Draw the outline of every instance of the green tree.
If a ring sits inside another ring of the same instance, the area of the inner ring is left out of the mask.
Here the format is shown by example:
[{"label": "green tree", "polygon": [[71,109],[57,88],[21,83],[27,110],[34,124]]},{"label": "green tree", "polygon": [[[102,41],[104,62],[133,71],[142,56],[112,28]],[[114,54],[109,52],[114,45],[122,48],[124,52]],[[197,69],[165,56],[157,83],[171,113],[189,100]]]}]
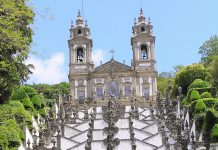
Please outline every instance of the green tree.
[{"label": "green tree", "polygon": [[218,66],[217,68],[218,64],[218,55],[216,56],[214,56],[212,61],[207,67],[210,73],[208,77],[207,76],[207,80],[209,80],[209,81],[212,85],[218,89]]},{"label": "green tree", "polygon": [[165,97],[166,95],[166,91],[169,85],[169,83],[174,83],[174,78],[168,78],[158,77],[157,80],[157,87],[158,91],[160,94],[161,98]]},{"label": "green tree", "polygon": [[180,70],[176,73],[175,83],[178,87],[182,87],[182,90],[185,95],[187,93],[187,89],[192,82],[196,79],[200,79],[205,80],[205,79],[208,74],[207,69],[201,64],[193,64],[189,66],[187,66],[185,67]]},{"label": "green tree", "polygon": [[0,103],[2,103],[8,99],[12,90],[14,85],[17,85],[24,81],[28,80],[28,76],[31,72],[30,69],[31,65],[25,65],[24,61],[27,59],[29,52],[30,45],[32,41],[32,36],[33,32],[29,25],[33,23],[34,14],[31,7],[28,7],[25,0],[4,0],[0,2]]},{"label": "green tree", "polygon": [[202,55],[201,59],[202,60],[200,61],[206,65],[210,64],[213,60],[215,56],[218,56],[218,39],[217,35],[213,35],[215,36],[212,36],[209,40],[205,41],[201,47],[200,46],[199,51],[198,53]]}]

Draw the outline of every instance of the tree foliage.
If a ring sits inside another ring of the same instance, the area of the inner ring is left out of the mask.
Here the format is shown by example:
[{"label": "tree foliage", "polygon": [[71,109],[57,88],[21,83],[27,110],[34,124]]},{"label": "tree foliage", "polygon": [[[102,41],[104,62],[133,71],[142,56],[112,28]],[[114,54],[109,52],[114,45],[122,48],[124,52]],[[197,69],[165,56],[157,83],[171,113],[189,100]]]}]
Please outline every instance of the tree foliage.
[{"label": "tree foliage", "polygon": [[210,74],[208,75],[207,80],[210,81],[211,84],[218,89],[218,66],[217,68],[218,64],[218,55],[216,56],[214,56],[210,64],[207,65],[207,69],[209,70]]},{"label": "tree foliage", "polygon": [[201,97],[198,91],[194,90],[191,92],[189,103],[190,102],[200,99]]},{"label": "tree foliage", "polygon": [[178,87],[182,87],[184,95],[185,94],[187,93],[187,89],[190,84],[196,79],[200,79],[204,80],[206,78],[207,74],[208,74],[206,69],[205,69],[203,65],[199,64],[193,64],[189,66],[187,66],[183,68],[179,71],[176,74],[175,83],[176,85],[177,83]]},{"label": "tree foliage", "polygon": [[32,24],[34,16],[32,9],[25,4],[25,0],[4,0],[0,2],[0,103],[2,103],[8,99],[12,90],[14,85],[17,85],[29,78],[28,77],[29,73],[31,73],[30,68],[29,70],[30,65],[25,65],[24,61],[28,57],[30,45],[32,41],[32,35],[33,33],[31,27],[30,29],[30,24]]},{"label": "tree foliage", "polygon": [[215,143],[218,141],[218,124],[215,124],[213,128],[212,133],[211,141]]},{"label": "tree foliage", "polygon": [[207,65],[211,63],[213,60],[214,56],[218,56],[218,39],[217,35],[213,35],[215,36],[212,36],[209,40],[205,41],[199,49],[199,54],[203,55],[202,56],[201,59],[201,62]]},{"label": "tree foliage", "polygon": [[174,83],[174,78],[170,78],[158,77],[157,80],[157,86],[158,92],[159,92],[161,97],[165,97],[166,95],[166,91],[169,85],[169,83]]},{"label": "tree foliage", "polygon": [[69,83],[65,82],[60,82],[62,83],[52,85],[44,84],[40,84],[28,85],[30,86],[36,90],[38,94],[39,93],[43,94],[43,96],[47,99],[58,99],[58,95],[59,91],[62,95],[68,95],[70,91],[70,87]]},{"label": "tree foliage", "polygon": [[206,110],[206,106],[202,98],[200,101],[199,99],[197,103],[196,104],[195,109],[195,113],[200,113],[205,111]]},{"label": "tree foliage", "polygon": [[14,88],[11,94],[10,99],[13,100],[23,101],[23,99],[28,98],[29,98],[25,91],[24,90],[21,86],[18,86]]}]

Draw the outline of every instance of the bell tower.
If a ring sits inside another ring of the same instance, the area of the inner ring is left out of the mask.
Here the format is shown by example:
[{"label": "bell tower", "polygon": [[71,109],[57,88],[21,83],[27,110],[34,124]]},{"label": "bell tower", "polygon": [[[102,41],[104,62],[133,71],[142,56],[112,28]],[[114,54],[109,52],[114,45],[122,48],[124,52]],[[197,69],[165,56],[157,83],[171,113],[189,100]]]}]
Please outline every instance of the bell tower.
[{"label": "bell tower", "polygon": [[137,72],[136,83],[136,93],[141,96],[150,101],[154,101],[157,90],[157,80],[156,82],[157,74],[156,68],[155,51],[155,37],[152,30],[153,28],[149,17],[148,22],[146,19],[143,12],[143,9],[141,8],[139,17],[138,18],[138,22],[135,18],[134,23],[134,24],[132,28],[132,32],[133,34],[131,38],[131,42],[133,54],[133,59],[131,65],[133,69]]},{"label": "bell tower", "polygon": [[140,11],[140,15],[138,18],[138,23],[135,18],[134,24],[133,28],[132,26],[133,35],[131,38],[131,43],[133,52],[133,56],[132,67],[134,67],[135,70],[143,70],[149,67],[151,67],[149,68],[155,67],[155,37],[152,30],[153,28],[153,27],[149,18],[148,22],[147,22],[143,12],[143,11],[142,7]]},{"label": "bell tower", "polygon": [[78,11],[78,15],[76,21],[76,25],[74,26],[72,21],[71,25],[70,34],[70,38],[68,41],[70,61],[69,68],[69,79],[71,88],[71,95],[74,100],[79,100],[80,102],[84,101],[87,97],[88,76],[89,72],[94,69],[94,65],[92,61],[92,50],[93,44],[92,40],[90,36],[90,30],[87,24],[87,21],[84,22],[82,17],[80,11]]}]

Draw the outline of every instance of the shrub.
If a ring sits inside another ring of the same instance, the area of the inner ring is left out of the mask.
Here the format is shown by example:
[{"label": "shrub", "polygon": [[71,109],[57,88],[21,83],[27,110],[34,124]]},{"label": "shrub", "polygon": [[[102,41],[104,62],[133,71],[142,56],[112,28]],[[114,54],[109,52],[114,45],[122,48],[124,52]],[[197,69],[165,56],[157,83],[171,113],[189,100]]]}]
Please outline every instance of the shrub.
[{"label": "shrub", "polygon": [[199,113],[201,114],[197,114],[195,117],[196,121],[195,124],[196,122],[196,128],[199,133],[202,129],[203,124],[205,116],[205,113]]},{"label": "shrub", "polygon": [[218,102],[216,102],[214,106],[214,108],[217,112],[218,110]]},{"label": "shrub", "polygon": [[19,137],[23,142],[25,138],[25,136],[23,130],[21,129],[15,120],[9,119],[11,120],[7,120],[3,122],[3,126],[6,126],[7,128],[14,129],[19,136]]},{"label": "shrub", "polygon": [[203,92],[201,95],[201,98],[212,98],[212,97],[211,93],[207,92]]},{"label": "shrub", "polygon": [[197,101],[193,101],[190,106],[190,115],[191,117],[195,109],[195,107],[197,103]]},{"label": "shrub", "polygon": [[0,150],[8,150],[8,144],[9,144],[7,139],[7,135],[4,130],[5,130],[5,127],[0,126]]},{"label": "shrub", "polygon": [[181,103],[183,106],[187,106],[191,104],[186,100],[188,99],[184,98]]},{"label": "shrub", "polygon": [[18,148],[20,145],[21,140],[17,129],[18,129],[16,125],[13,125],[17,123],[13,120],[8,120],[7,122],[3,122],[3,124],[4,125],[0,126],[0,133],[5,134],[7,136],[8,146],[10,148]]},{"label": "shrub", "polygon": [[201,79],[195,79],[192,84],[188,87],[189,90],[195,88],[205,88],[209,87],[209,84]]},{"label": "shrub", "polygon": [[47,105],[46,102],[45,97],[41,94],[38,95],[41,102],[41,107],[45,107]]},{"label": "shrub", "polygon": [[178,72],[176,74],[175,83],[179,86],[177,87],[182,87],[183,91],[183,94],[186,94],[187,93],[187,89],[192,83],[195,79],[200,79],[204,80],[207,75],[208,74],[206,69],[205,69],[203,65],[199,64],[192,64],[192,65],[185,67]]},{"label": "shrub", "polygon": [[31,100],[33,104],[36,109],[40,109],[41,107],[41,101],[39,95],[34,95],[36,96],[33,96]]},{"label": "shrub", "polygon": [[218,99],[212,98],[204,98],[203,100],[207,107],[211,108],[215,107],[214,106],[218,101]]},{"label": "shrub", "polygon": [[23,89],[30,98],[31,98],[35,95],[37,95],[37,93],[35,89],[29,86],[22,86]]},{"label": "shrub", "polygon": [[198,91],[200,94],[201,94],[205,92],[207,92],[211,93],[212,97],[216,97],[216,90],[217,92],[216,88],[210,87],[208,88],[194,88],[189,90],[187,94],[187,98],[189,102],[191,96],[191,92],[194,90]]},{"label": "shrub", "polygon": [[46,112],[45,108],[41,108],[40,110],[39,108],[39,113],[42,117],[46,117]]},{"label": "shrub", "polygon": [[196,104],[194,113],[197,114],[205,111],[206,107],[206,106],[203,100],[201,99],[199,100],[198,100]]},{"label": "shrub", "polygon": [[56,100],[54,99],[44,99],[46,103],[46,106],[51,107],[55,104]]},{"label": "shrub", "polygon": [[218,141],[218,124],[215,124],[212,130],[211,141],[211,142],[215,142],[214,143]]},{"label": "shrub", "polygon": [[197,100],[201,98],[201,97],[198,91],[194,90],[191,92],[190,100],[191,102]]},{"label": "shrub", "polygon": [[17,100],[21,101],[25,98],[29,98],[25,91],[24,91],[22,87],[15,87],[17,88],[13,88],[15,89],[13,90],[11,95],[10,100]]},{"label": "shrub", "polygon": [[34,109],[33,112],[33,116],[36,118],[38,118],[38,113],[36,109]]},{"label": "shrub", "polygon": [[22,102],[23,105],[27,110],[28,108],[33,109],[34,107],[32,103],[29,98],[24,98]]},{"label": "shrub", "polygon": [[212,130],[215,123],[215,119],[214,110],[210,109],[206,111],[206,114],[204,119],[203,130],[204,128],[203,136],[205,140],[205,145],[207,149],[209,149],[211,137],[211,130]]},{"label": "shrub", "polygon": [[20,126],[23,127],[27,125],[29,127],[31,127],[32,123],[32,119],[31,115],[27,112],[21,102],[15,101],[11,101],[9,104],[10,108],[11,106],[11,110],[10,114],[12,114],[15,118],[17,122],[17,124],[18,122]]}]

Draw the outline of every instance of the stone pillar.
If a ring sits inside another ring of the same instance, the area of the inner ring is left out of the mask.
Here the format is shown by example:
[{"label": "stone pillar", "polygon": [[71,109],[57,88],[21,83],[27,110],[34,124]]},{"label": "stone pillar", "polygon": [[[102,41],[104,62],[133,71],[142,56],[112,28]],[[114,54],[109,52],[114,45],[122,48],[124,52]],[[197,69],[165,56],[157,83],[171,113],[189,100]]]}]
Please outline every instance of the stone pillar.
[{"label": "stone pillar", "polygon": [[61,140],[60,129],[58,129],[57,133],[58,131],[57,138],[57,150],[61,150]]}]

